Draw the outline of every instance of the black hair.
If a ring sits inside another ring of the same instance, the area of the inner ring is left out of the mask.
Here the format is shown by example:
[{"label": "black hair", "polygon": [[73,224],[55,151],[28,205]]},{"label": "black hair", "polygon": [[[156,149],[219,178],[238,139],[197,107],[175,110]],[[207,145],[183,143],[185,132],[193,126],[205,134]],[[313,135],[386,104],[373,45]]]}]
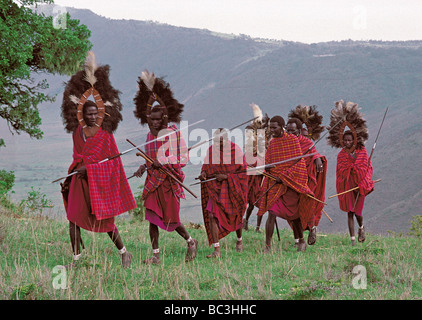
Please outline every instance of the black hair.
[{"label": "black hair", "polygon": [[93,107],[91,106],[97,107],[96,103],[91,100],[87,100],[84,105],[83,108],[83,112],[85,112],[88,107]]},{"label": "black hair", "polygon": [[287,124],[291,123],[295,123],[297,128],[297,129],[301,130],[302,129],[302,125],[303,125],[301,120],[297,118],[290,118],[289,120],[288,118]]},{"label": "black hair", "polygon": [[270,122],[277,122],[281,128],[284,128],[285,124],[285,119],[284,121],[283,117],[277,115],[277,116],[272,117],[270,120]]}]

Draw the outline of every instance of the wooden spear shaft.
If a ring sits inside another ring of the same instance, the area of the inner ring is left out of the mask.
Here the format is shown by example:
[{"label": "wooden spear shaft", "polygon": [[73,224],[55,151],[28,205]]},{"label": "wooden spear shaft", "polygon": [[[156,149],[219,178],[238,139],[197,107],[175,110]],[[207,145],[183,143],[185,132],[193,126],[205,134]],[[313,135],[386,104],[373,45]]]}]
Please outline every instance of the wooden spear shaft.
[{"label": "wooden spear shaft", "polygon": [[[276,179],[276,177],[268,173],[259,171],[259,173],[266,177],[267,177],[275,181]],[[316,201],[325,205],[326,205],[328,204],[316,198],[309,194],[306,194],[306,196]]]},{"label": "wooden spear shaft", "polygon": [[[329,199],[342,195],[355,190],[359,189],[359,186],[353,188],[340,193],[330,196],[327,198]],[[377,179],[379,180],[375,180],[374,183],[377,183],[381,181],[383,179]]]}]

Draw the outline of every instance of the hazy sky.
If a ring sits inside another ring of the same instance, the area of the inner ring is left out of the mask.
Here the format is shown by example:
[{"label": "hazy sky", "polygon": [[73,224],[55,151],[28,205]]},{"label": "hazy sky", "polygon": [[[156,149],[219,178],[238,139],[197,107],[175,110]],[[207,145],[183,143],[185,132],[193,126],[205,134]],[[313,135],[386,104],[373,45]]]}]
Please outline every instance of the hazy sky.
[{"label": "hazy sky", "polygon": [[100,15],[111,18],[122,19],[150,20],[173,25],[204,29],[225,33],[244,34],[256,37],[304,42],[308,43],[325,41],[350,39],[357,40],[422,40],[422,0],[405,0],[401,1],[385,0],[274,0],[54,0],[57,5],[89,9]]}]

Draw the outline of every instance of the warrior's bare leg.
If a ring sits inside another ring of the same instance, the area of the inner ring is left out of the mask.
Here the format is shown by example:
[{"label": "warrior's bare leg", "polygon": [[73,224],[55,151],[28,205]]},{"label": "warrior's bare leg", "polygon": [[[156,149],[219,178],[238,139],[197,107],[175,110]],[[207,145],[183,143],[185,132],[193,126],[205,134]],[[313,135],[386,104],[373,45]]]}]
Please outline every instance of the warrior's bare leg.
[{"label": "warrior's bare leg", "polygon": [[177,233],[183,237],[187,242],[188,248],[186,255],[185,261],[190,261],[196,258],[198,241],[192,238],[182,223],[180,226],[175,229]]},{"label": "warrior's bare leg", "polygon": [[270,212],[269,210],[265,229],[266,235],[266,239],[265,244],[266,244],[265,248],[265,252],[269,252],[271,248],[271,242],[275,224],[276,216],[271,210]]},{"label": "warrior's bare leg", "polygon": [[240,228],[236,230],[237,239],[236,246],[235,248],[237,252],[243,252],[243,247],[242,232],[242,228]]},{"label": "warrior's bare leg", "polygon": [[260,229],[261,224],[263,215],[259,215],[257,218],[257,221],[256,232],[261,232]]},{"label": "warrior's bare leg", "polygon": [[363,224],[363,216],[358,216],[360,215],[355,214],[355,216],[359,226],[358,235],[358,241],[360,242],[364,242],[365,240],[365,234]]},{"label": "warrior's bare leg", "polygon": [[150,258],[143,261],[146,264],[159,264],[160,262],[159,246],[158,245],[159,233],[158,226],[151,223],[149,225],[149,233],[152,246],[153,250],[153,256]]},{"label": "warrior's bare leg", "polygon": [[79,256],[81,252],[80,249],[81,238],[81,234],[80,227],[79,227],[72,222],[69,221],[69,233],[71,241],[73,255],[75,256]]},{"label": "warrior's bare leg", "polygon": [[116,226],[112,231],[108,232],[108,234],[110,238],[116,246],[119,251],[121,255],[122,261],[122,266],[125,268],[130,266],[132,259],[132,255],[128,252],[127,251],[124,245],[120,235]]},{"label": "warrior's bare leg", "polygon": [[212,213],[208,212],[209,218],[209,222],[210,228],[211,238],[214,248],[214,252],[209,255],[205,256],[208,258],[221,257],[221,252],[218,240],[218,227],[217,220]]},{"label": "warrior's bare leg", "polygon": [[292,221],[294,233],[295,231],[299,240],[297,251],[305,251],[306,249],[306,243],[304,239],[303,232],[302,224],[300,218],[299,218]]},{"label": "warrior's bare leg", "polygon": [[243,228],[246,230],[248,230],[248,222],[254,208],[254,207],[253,203],[249,203],[248,206],[247,210],[246,211],[245,218],[243,222]]},{"label": "warrior's bare leg", "polygon": [[354,221],[354,213],[352,212],[348,212],[348,227],[352,245],[355,245],[355,238]]}]

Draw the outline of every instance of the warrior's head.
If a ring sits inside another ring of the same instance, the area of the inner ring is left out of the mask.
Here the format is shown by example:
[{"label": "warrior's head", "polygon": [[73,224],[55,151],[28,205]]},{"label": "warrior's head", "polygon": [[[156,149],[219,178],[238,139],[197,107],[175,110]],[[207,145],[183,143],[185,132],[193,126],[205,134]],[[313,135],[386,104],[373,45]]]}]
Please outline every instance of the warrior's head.
[{"label": "warrior's head", "polygon": [[282,116],[275,116],[270,119],[270,131],[273,138],[283,137],[284,131],[285,122]]},{"label": "warrior's head", "polygon": [[87,100],[84,105],[83,108],[83,118],[86,124],[90,127],[91,127],[95,126],[98,115],[98,110],[97,106],[94,101],[88,100]]},{"label": "warrior's head", "polygon": [[228,143],[229,139],[228,138],[228,134],[227,130],[223,128],[219,128],[219,129],[215,131],[213,139],[213,143],[217,146],[218,146],[220,151],[223,152],[224,148],[224,146]]},{"label": "warrior's head", "polygon": [[287,123],[286,128],[287,133],[292,134],[298,137],[301,133],[302,135],[302,123],[299,119],[295,118],[290,118]]},{"label": "warrior's head", "polygon": [[353,134],[351,130],[348,130],[344,132],[343,137],[343,142],[344,148],[349,149],[351,149],[354,143],[354,138]]}]

